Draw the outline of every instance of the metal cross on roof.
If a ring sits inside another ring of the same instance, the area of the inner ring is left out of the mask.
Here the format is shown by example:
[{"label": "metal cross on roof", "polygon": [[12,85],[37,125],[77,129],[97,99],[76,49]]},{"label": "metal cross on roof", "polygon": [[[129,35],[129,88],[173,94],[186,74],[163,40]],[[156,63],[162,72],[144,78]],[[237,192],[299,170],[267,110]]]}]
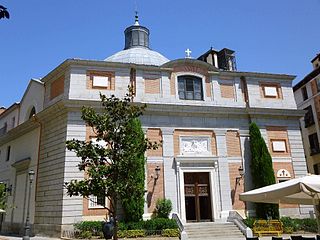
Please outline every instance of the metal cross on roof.
[{"label": "metal cross on roof", "polygon": [[185,58],[191,58],[191,55],[192,51],[188,48],[185,50],[186,56]]}]

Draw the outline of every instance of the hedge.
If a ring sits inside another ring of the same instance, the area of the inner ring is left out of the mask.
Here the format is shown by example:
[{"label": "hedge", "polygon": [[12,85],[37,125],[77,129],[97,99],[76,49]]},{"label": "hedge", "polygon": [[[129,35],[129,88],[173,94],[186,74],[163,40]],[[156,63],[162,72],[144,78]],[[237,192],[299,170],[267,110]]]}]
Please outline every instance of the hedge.
[{"label": "hedge", "polygon": [[[118,227],[119,227],[118,236],[122,238],[128,238],[143,237],[149,235],[160,235],[166,237],[176,237],[180,236],[177,224],[174,219],[156,218],[145,221],[133,222],[126,223],[124,222],[119,222]],[[99,221],[84,221],[78,223],[74,225],[77,233],[75,237],[84,238],[89,238],[92,236],[103,236],[102,232],[102,228],[103,222]]]},{"label": "hedge", "polygon": [[[304,218],[306,219],[299,219],[287,217],[283,217],[280,219],[283,224],[284,233],[286,233],[290,234],[294,232],[300,231],[311,232],[317,232],[317,223],[316,219]],[[248,227],[252,228],[255,220],[254,218],[246,218],[248,219],[244,219],[243,221]]]}]

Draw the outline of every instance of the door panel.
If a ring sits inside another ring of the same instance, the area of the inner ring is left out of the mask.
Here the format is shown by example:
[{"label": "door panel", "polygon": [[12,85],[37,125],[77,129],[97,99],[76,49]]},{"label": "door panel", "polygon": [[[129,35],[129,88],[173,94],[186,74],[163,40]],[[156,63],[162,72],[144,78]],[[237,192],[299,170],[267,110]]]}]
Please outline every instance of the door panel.
[{"label": "door panel", "polygon": [[209,173],[184,173],[184,179],[185,183],[184,187],[185,193],[186,218],[187,221],[212,221],[211,202],[210,190],[209,177]]}]

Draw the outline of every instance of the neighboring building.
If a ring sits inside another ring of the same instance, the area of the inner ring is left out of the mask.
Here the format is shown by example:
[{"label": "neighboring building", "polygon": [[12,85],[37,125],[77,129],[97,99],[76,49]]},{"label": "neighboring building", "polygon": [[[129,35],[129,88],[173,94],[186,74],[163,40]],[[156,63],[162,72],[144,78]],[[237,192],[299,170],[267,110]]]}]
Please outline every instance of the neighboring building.
[{"label": "neighboring building", "polygon": [[313,71],[306,76],[306,77],[293,87],[294,93],[298,108],[305,110],[305,114],[303,118],[300,119],[300,123],[302,132],[304,146],[306,158],[307,160],[308,172],[315,174],[320,174],[320,148],[319,144],[320,134],[319,126],[320,114],[320,53],[314,58],[313,58],[311,62],[313,66]]},{"label": "neighboring building", "polygon": [[[95,136],[81,119],[80,109],[84,104],[100,109],[99,93],[124,97],[129,84],[135,89],[134,102],[147,104],[146,113],[140,118],[147,137],[153,141],[163,141],[161,148],[146,153],[146,191],[145,218],[151,216],[158,198],[169,198],[173,204],[173,211],[179,215],[183,223],[191,221],[226,221],[231,210],[236,210],[243,215],[252,212],[251,207],[238,200],[239,193],[251,189],[250,163],[249,124],[251,120],[257,123],[272,155],[275,173],[278,181],[306,175],[306,168],[302,140],[299,127],[299,120],[303,115],[303,111],[297,109],[292,89],[293,76],[286,75],[236,71],[234,52],[228,49],[218,51],[211,49],[198,59],[186,58],[170,60],[149,48],[149,29],[140,26],[136,18],[136,23],[125,30],[125,48],[104,60],[99,61],[93,60],[68,59],[61,64],[39,81],[32,79],[21,102],[5,110],[0,116],[0,127],[2,131],[0,138],[0,180],[13,188],[7,202],[16,207],[8,209],[3,225],[5,231],[21,231],[26,215],[28,188],[27,172],[32,168],[36,174],[31,196],[31,221],[35,233],[42,233],[54,235],[65,235],[65,231],[71,230],[74,223],[82,220],[103,219],[105,212],[99,205],[101,199],[95,204],[81,197],[68,197],[62,184],[73,179],[83,179],[83,173],[79,172],[77,167],[79,160],[74,153],[65,149],[65,141],[73,138],[88,140]],[[298,216],[307,212],[298,206],[281,205],[281,213],[285,215]],[[157,178],[155,170],[160,167],[160,173]],[[243,168],[245,172],[243,180],[240,174]]]}]

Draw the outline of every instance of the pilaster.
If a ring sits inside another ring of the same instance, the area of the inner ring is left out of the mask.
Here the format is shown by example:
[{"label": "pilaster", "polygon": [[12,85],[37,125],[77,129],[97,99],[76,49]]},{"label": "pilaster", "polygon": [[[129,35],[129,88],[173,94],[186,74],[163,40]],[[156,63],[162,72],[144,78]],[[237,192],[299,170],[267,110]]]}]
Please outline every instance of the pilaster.
[{"label": "pilaster", "polygon": [[217,129],[215,131],[217,147],[218,159],[219,164],[218,169],[219,173],[218,171],[220,186],[220,208],[221,212],[220,213],[220,217],[223,221],[225,218],[226,220],[229,215],[229,211],[232,210],[231,193],[230,181],[229,174],[229,170],[227,154],[226,135],[226,129]]},{"label": "pilaster", "polygon": [[161,128],[163,141],[163,159],[164,165],[163,163],[164,169],[164,192],[165,198],[170,199],[172,202],[172,210],[173,212],[177,212],[178,208],[177,189],[176,168],[174,160],[174,137],[173,139],[174,128],[170,128],[165,127]]}]

